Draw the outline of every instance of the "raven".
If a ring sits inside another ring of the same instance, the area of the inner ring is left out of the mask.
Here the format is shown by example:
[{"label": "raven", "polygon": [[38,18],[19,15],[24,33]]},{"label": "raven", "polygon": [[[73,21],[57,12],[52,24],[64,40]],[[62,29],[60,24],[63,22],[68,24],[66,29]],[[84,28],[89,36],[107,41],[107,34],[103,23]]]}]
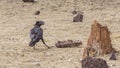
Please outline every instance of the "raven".
[{"label": "raven", "polygon": [[36,44],[36,43],[39,42],[40,39],[46,47],[49,48],[49,45],[48,47],[44,41],[43,36],[43,29],[39,27],[42,25],[44,25],[44,21],[36,21],[36,23],[32,29],[30,31],[30,35],[31,41],[29,42],[29,46],[33,47],[34,45],[34,49]]}]

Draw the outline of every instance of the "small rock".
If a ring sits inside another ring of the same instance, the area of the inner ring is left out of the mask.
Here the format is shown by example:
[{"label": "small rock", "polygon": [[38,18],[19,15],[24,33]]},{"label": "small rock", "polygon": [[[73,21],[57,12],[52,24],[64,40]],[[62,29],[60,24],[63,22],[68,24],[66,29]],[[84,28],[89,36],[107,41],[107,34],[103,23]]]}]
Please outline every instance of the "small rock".
[{"label": "small rock", "polygon": [[110,65],[112,67],[116,65]]},{"label": "small rock", "polygon": [[109,68],[106,61],[102,59],[98,58],[86,57],[86,58],[82,60],[82,68]]},{"label": "small rock", "polygon": [[77,14],[78,12],[74,10],[73,12],[72,10],[72,14]]},{"label": "small rock", "polygon": [[82,22],[83,20],[83,15],[79,13],[80,14],[78,14],[74,17],[73,18],[73,22]]},{"label": "small rock", "polygon": [[36,66],[41,66],[40,63],[36,63]]},{"label": "small rock", "polygon": [[115,52],[112,52],[111,57],[110,55],[110,60],[116,60],[116,57]]},{"label": "small rock", "polygon": [[40,14],[40,11],[37,11],[33,14],[38,15]]}]

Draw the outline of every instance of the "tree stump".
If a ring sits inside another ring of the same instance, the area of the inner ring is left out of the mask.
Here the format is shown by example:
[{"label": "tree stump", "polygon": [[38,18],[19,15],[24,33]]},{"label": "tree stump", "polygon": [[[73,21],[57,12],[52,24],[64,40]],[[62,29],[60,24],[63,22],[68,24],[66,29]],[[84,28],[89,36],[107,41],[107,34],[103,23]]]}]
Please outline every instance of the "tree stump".
[{"label": "tree stump", "polygon": [[106,61],[102,59],[98,58],[86,57],[86,58],[82,60],[82,68],[109,68]]},{"label": "tree stump", "polygon": [[83,58],[85,58],[87,56],[93,56],[91,57],[98,55],[102,55],[106,54],[111,53],[113,49],[112,46],[110,36],[110,32],[107,27],[108,26],[104,26],[100,25],[97,21],[94,21],[94,25],[93,23],[91,30],[91,33],[88,40],[86,48],[84,49]]}]

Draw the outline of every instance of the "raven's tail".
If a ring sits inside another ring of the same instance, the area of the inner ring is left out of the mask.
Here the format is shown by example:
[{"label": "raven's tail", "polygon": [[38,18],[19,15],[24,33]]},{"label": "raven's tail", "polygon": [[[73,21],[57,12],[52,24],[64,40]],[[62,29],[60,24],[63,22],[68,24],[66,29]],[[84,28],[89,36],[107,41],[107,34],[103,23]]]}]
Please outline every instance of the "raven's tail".
[{"label": "raven's tail", "polygon": [[36,42],[30,41],[29,44],[30,48],[31,47],[35,46]]}]

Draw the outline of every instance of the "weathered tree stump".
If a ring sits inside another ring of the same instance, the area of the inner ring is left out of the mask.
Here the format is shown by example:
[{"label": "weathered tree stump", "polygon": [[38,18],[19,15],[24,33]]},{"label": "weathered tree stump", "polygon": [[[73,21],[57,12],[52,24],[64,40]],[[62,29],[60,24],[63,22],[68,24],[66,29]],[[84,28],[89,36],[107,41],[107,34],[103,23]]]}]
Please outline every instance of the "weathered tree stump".
[{"label": "weathered tree stump", "polygon": [[83,58],[85,58],[87,56],[93,56],[91,57],[98,55],[102,55],[106,54],[111,53],[113,49],[112,46],[110,36],[110,32],[107,27],[108,26],[104,26],[100,25],[97,21],[94,21],[94,25],[93,23],[91,30],[91,33],[88,40],[86,48],[84,49]]},{"label": "weathered tree stump", "polygon": [[98,58],[87,57],[83,59],[82,62],[82,68],[109,68],[105,60]]}]

